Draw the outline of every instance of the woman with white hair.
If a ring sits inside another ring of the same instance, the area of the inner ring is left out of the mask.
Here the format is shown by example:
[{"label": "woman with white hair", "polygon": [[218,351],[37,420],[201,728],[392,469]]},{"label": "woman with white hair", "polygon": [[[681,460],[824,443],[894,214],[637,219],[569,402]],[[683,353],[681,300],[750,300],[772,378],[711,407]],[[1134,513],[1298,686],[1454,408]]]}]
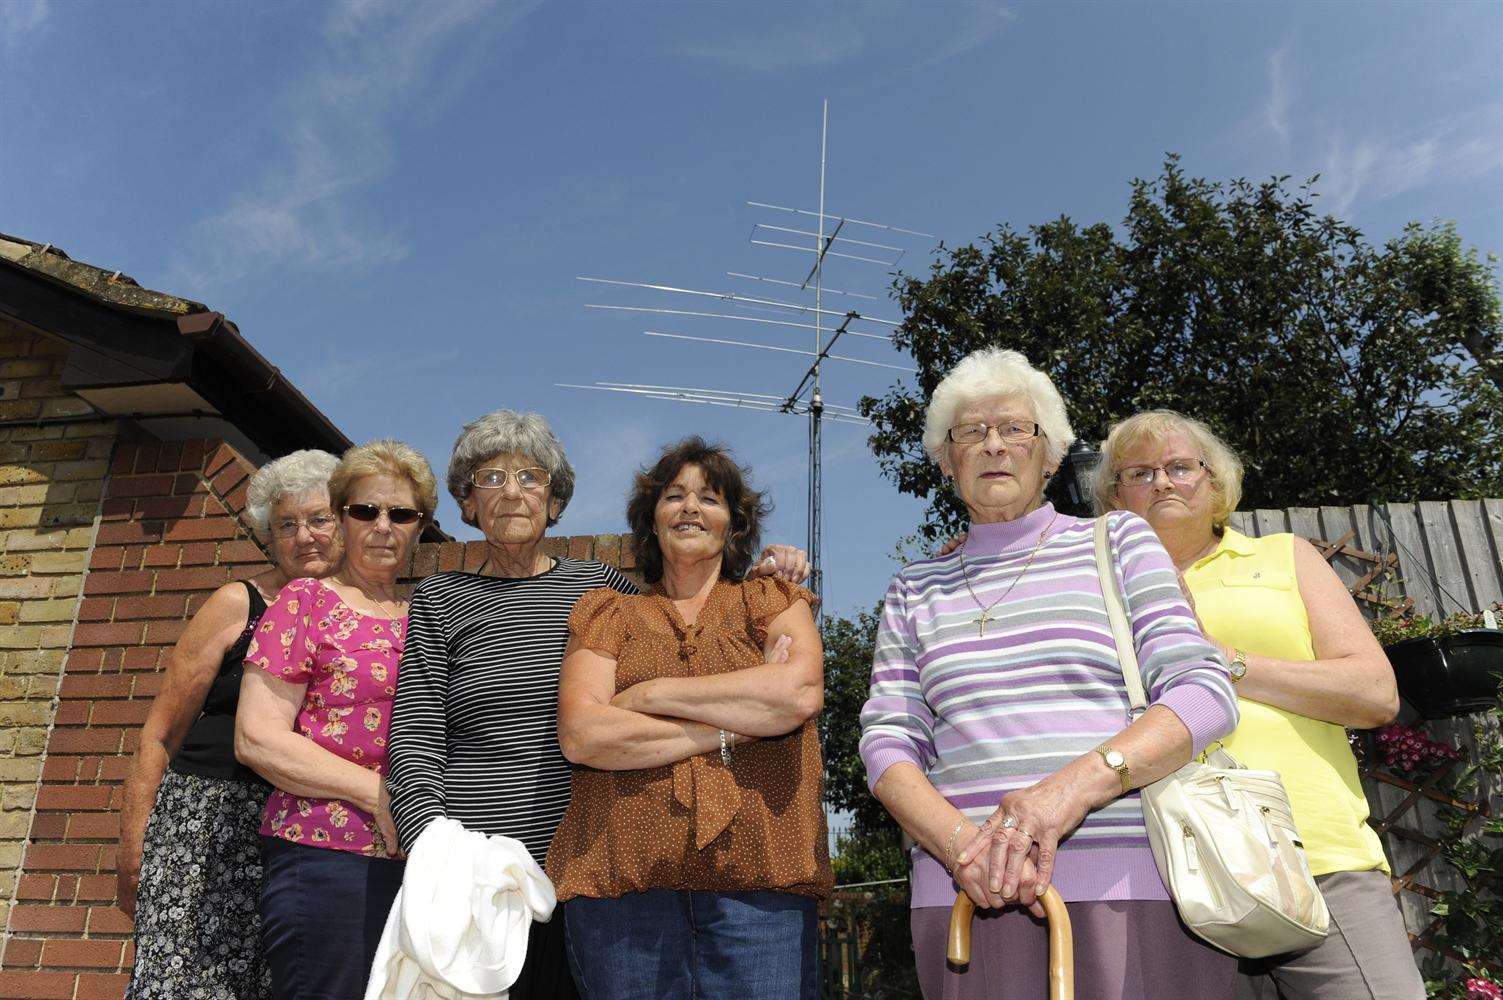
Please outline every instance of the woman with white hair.
[{"label": "woman with white hair", "polygon": [[[1223,662],[1201,633],[1176,583],[1173,565],[1148,524],[1129,514],[1110,515],[1109,531],[1116,581],[1098,577],[1092,521],[1061,515],[1042,496],[1073,436],[1058,390],[1018,352],[988,349],[964,358],[936,388],[926,414],[924,445],[972,516],[966,543],[947,555],[910,564],[895,577],[884,601],[868,700],[863,708],[861,750],[872,791],[912,839],[912,929],[920,982],[926,997],[1010,999],[1045,995],[1047,966],[1045,929],[1012,903],[1040,912],[1036,899],[1051,883],[1065,900],[1074,926],[1078,997],[1123,1000],[1176,994],[1205,998],[1232,997],[1236,963],[1185,931],[1154,863],[1136,789],[1170,773],[1235,726],[1238,711]],[[1121,587],[1150,705],[1134,722],[1102,593],[1106,586]],[[960,970],[945,963],[945,933],[956,891],[966,891],[978,908],[971,965]]]},{"label": "woman with white hair", "polygon": [[1320,945],[1304,954],[1244,962],[1239,991],[1246,997],[1320,998],[1324,1000],[1416,1000],[1425,994],[1390,881],[1382,844],[1367,822],[1369,810],[1346,729],[1376,727],[1392,720],[1400,704],[1392,669],[1339,576],[1308,541],[1286,532],[1249,538],[1227,524],[1241,497],[1242,463],[1205,423],[1169,410],[1137,413],[1113,426],[1104,444],[1092,487],[1098,511],[1128,509],[1150,523],[1174,563],[1207,635],[1222,648],[1241,702],[1241,723],[1224,745],[1243,764],[1281,774],[1311,870],[1331,912],[1330,933]]},{"label": "woman with white hair", "polygon": [[272,559],[272,568],[248,579],[218,588],[195,614],[166,659],[160,687],[141,730],[139,746],[125,780],[117,860],[118,906],[135,920],[136,959],[126,996],[139,1000],[207,996],[255,1000],[272,996],[269,971],[260,946],[258,907],[263,869],[257,834],[270,785],[234,758],[233,737],[244,659],[253,632],[269,603],[292,578],[327,576],[339,559],[340,547],[327,484],[338,459],[325,452],[305,449],[267,463],[251,478],[245,515]]},{"label": "woman with white hair", "polygon": [[[571,768],[560,749],[557,724],[560,670],[569,635],[568,620],[578,598],[600,587],[636,595],[637,587],[611,566],[554,553],[545,532],[559,521],[574,493],[575,473],[551,428],[540,415],[502,409],[482,416],[464,426],[453,448],[446,481],[465,521],[485,534],[487,557],[475,571],[440,572],[423,580],[412,595],[409,634],[395,706],[390,747],[392,809],[401,845],[409,851],[432,819],[448,816],[473,831],[519,839],[541,866],[570,799]],[[563,920],[557,914],[549,923],[532,925],[525,966],[508,994],[514,999],[576,996],[565,952]],[[807,561],[797,549],[770,547],[759,557],[762,569],[799,582],[806,574]]]}]

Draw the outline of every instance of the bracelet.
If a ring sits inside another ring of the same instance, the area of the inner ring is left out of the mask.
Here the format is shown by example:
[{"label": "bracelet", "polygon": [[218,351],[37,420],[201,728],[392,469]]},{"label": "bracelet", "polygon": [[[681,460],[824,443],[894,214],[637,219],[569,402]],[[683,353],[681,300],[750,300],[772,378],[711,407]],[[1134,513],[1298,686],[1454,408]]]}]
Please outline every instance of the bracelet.
[{"label": "bracelet", "polygon": [[732,760],[727,731],[722,728],[719,732],[720,756],[722,762],[725,766],[730,767]]},{"label": "bracelet", "polygon": [[946,846],[947,870],[951,870],[951,866],[953,866],[955,845],[956,838],[966,822],[963,815],[949,835]]}]

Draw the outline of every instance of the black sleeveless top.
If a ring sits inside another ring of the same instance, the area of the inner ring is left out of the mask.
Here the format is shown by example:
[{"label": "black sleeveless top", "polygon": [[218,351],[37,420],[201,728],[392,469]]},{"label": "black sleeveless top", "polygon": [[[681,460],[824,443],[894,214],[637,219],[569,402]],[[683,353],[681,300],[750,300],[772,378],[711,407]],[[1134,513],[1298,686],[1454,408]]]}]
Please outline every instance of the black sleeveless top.
[{"label": "black sleeveless top", "polygon": [[235,718],[246,653],[255,629],[268,606],[257,589],[250,581],[242,581],[247,590],[250,604],[246,627],[225,654],[219,671],[208,692],[200,715],[190,728],[170,766],[177,773],[266,784],[260,776],[237,761],[234,752]]}]

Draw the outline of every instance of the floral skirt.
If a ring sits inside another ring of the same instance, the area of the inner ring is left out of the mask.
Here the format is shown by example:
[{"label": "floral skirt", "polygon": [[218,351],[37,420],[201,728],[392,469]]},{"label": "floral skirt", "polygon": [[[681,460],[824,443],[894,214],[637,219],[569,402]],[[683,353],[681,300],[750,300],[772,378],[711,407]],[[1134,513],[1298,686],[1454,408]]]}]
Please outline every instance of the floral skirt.
[{"label": "floral skirt", "polygon": [[270,787],[242,781],[182,774],[166,771],[146,830],[135,920],[136,959],[125,1000],[268,1000],[271,996],[270,971],[262,952],[258,907],[263,877],[259,830]]}]

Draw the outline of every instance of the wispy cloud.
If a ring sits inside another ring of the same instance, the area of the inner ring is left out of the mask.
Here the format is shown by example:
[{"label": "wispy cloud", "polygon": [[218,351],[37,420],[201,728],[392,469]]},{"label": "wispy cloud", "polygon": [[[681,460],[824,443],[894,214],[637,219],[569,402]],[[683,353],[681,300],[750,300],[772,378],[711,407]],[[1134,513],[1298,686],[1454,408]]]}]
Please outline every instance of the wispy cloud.
[{"label": "wispy cloud", "polygon": [[495,7],[480,0],[434,0],[412,4],[385,3],[378,0],[344,0],[332,8],[319,34],[317,68],[291,84],[281,99],[285,110],[284,145],[263,177],[200,222],[193,254],[174,263],[180,280],[189,287],[217,286],[270,266],[369,267],[400,260],[407,252],[401,234],[362,212],[356,196],[386,174],[398,158],[392,131],[399,116],[430,100],[454,62],[455,49],[475,46],[478,36],[506,30],[528,16],[542,0],[519,0]]},{"label": "wispy cloud", "polygon": [[3,0],[0,4],[0,50],[9,55],[15,54],[31,35],[45,24],[50,14],[50,5],[44,0]]},{"label": "wispy cloud", "polygon": [[1284,45],[1273,52],[1268,59],[1268,92],[1263,114],[1265,123],[1285,144],[1289,143],[1291,135],[1289,118],[1292,98],[1289,64],[1289,45]]},{"label": "wispy cloud", "polygon": [[1365,136],[1351,139],[1338,130],[1328,136],[1321,168],[1322,181],[1318,186],[1331,209],[1342,215],[1360,201],[1384,200],[1438,182],[1466,180],[1503,170],[1503,101],[1468,112],[1453,114],[1403,136]]},{"label": "wispy cloud", "polygon": [[[971,3],[913,8],[890,0],[876,1],[795,7],[795,15],[774,23],[678,42],[668,47],[671,53],[742,73],[773,74],[830,68],[870,54],[899,38],[903,50],[886,53],[888,71],[924,69],[959,55],[988,41],[1016,18],[1004,5],[986,0]],[[896,32],[894,23],[909,17],[919,18],[910,26]]]}]

